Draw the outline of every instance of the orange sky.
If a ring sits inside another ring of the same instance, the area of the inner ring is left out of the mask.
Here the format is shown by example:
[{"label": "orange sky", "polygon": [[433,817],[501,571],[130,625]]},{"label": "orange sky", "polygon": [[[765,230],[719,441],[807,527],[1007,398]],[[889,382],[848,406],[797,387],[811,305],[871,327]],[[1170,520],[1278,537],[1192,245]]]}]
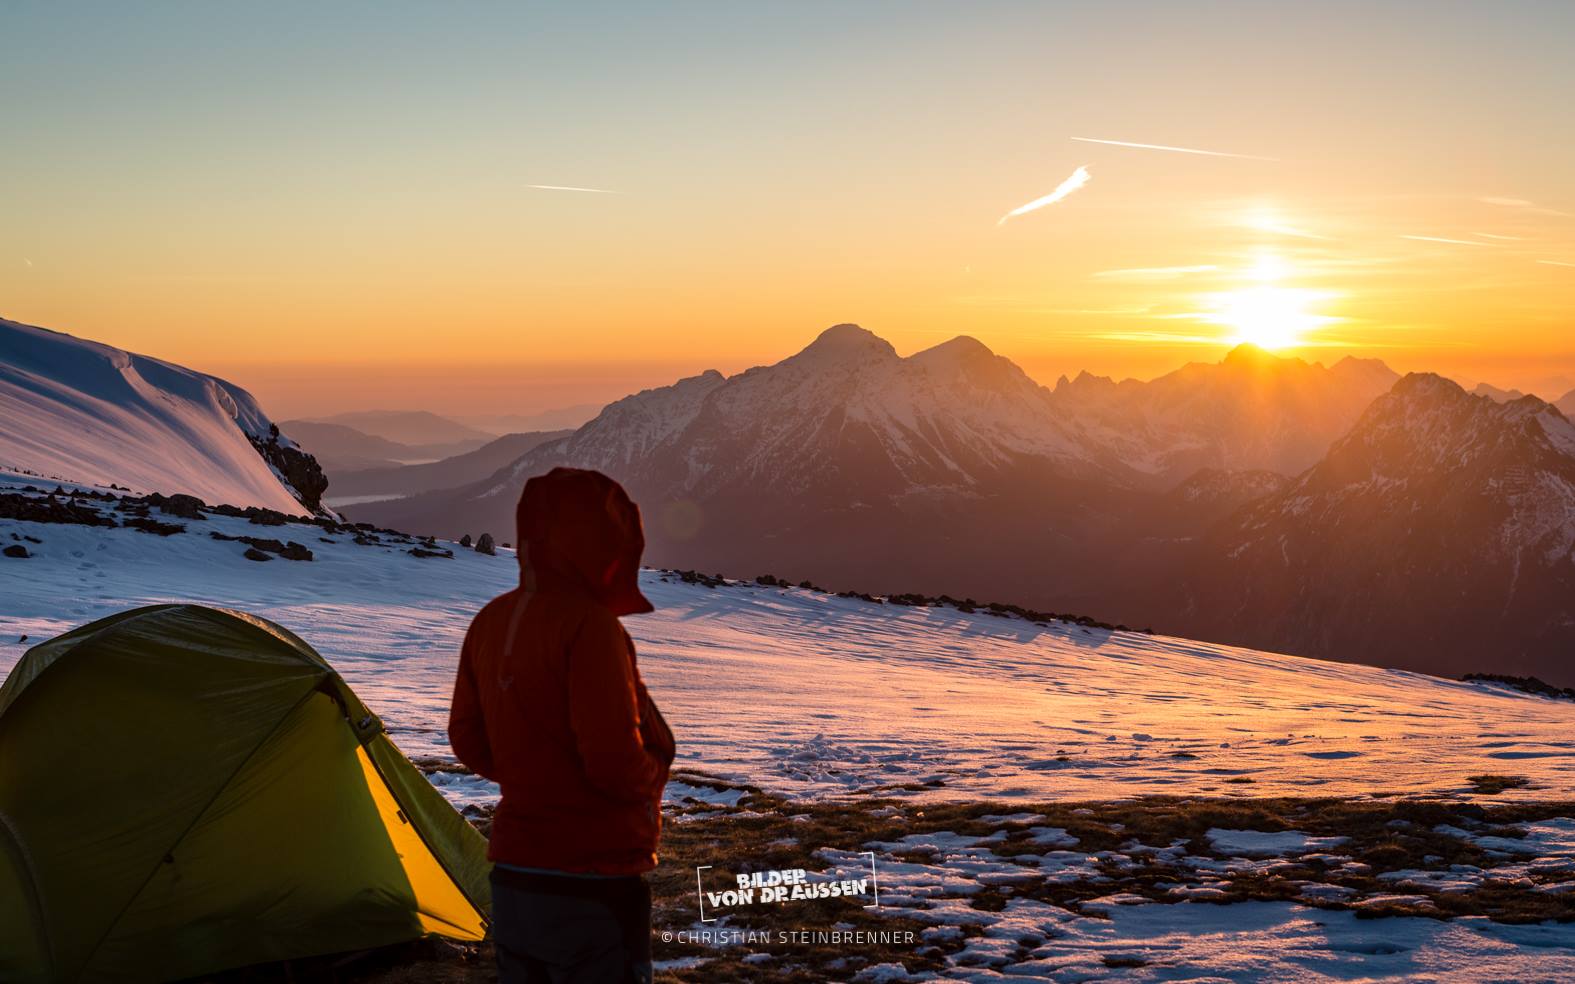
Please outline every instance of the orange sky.
[{"label": "orange sky", "polygon": [[[1063,371],[1150,376],[1262,332],[1294,336],[1288,350],[1325,362],[1352,353],[1557,396],[1575,386],[1575,144],[1565,108],[1575,99],[1563,49],[1575,23],[1567,5],[1319,7],[1262,4],[1085,9],[1003,4],[951,8],[872,4],[769,10],[706,5],[586,12],[467,8],[463,19],[424,7],[252,12],[228,5],[83,11],[9,8],[0,18],[0,122],[8,136],[0,186],[0,314],[218,372],[255,391],[276,417],[380,406],[501,414],[606,399],[712,366],[728,372],[789,355],[829,324],[855,320],[909,352],[967,332],[1049,384]],[[1048,194],[1082,166],[1089,179],[1061,200],[997,224],[1007,212]],[[1246,155],[1214,156],[1077,141],[1077,136]]]}]

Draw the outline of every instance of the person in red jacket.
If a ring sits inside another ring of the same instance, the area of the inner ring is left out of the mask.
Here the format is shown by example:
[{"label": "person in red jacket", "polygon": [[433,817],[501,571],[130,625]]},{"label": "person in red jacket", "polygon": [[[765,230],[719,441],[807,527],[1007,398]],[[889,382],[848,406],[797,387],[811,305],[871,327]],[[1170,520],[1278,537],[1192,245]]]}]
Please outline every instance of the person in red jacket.
[{"label": "person in red jacket", "polygon": [[639,591],[637,577],[644,541],[639,510],[617,483],[598,472],[558,467],[527,482],[517,509],[521,586],[489,602],[473,620],[463,644],[449,723],[450,744],[461,762],[502,787],[490,834],[489,857],[493,862],[493,933],[501,982],[561,983],[650,981],[650,894],[641,874],[655,867],[662,793],[675,752],[673,736],[640,679],[633,644],[618,619],[653,607]]}]

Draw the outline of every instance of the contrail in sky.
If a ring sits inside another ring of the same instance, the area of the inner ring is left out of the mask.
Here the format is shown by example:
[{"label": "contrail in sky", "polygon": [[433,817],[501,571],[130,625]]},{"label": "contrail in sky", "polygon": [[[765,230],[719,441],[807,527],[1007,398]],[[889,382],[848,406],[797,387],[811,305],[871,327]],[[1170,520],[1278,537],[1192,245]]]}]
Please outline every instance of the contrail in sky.
[{"label": "contrail in sky", "polygon": [[1008,219],[1031,212],[1063,200],[1086,184],[1091,178],[1086,166],[1080,166],[1049,194],[1029,202],[1007,213],[998,222],[998,226],[1003,225]]},{"label": "contrail in sky", "polygon": [[1278,161],[1278,158],[1171,146],[1078,137],[1069,138],[1075,141],[1131,148],[1165,151],[1198,155],[1266,161]]},{"label": "contrail in sky", "polygon": [[533,189],[542,190],[577,192],[609,194],[620,194],[620,192],[612,190],[582,187],[532,184],[526,186]]},{"label": "contrail in sky", "polygon": [[1485,247],[1493,246],[1494,244],[1481,242],[1439,237],[1411,235],[1401,235],[1400,238],[1416,241]]}]

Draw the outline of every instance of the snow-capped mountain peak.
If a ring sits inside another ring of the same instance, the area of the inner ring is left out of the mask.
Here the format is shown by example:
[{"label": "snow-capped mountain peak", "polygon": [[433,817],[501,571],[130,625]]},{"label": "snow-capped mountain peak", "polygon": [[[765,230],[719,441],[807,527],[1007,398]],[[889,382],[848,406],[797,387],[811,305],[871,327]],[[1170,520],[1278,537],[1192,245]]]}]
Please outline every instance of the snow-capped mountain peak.
[{"label": "snow-capped mountain peak", "polygon": [[1556,408],[1533,396],[1499,404],[1432,373],[1407,375],[1371,406],[1325,457],[1278,494],[1260,500],[1210,536],[1190,578],[1200,617],[1194,631],[1229,625],[1222,635],[1240,641],[1291,631],[1316,642],[1306,648],[1314,654],[1400,665],[1424,665],[1435,673],[1469,669],[1465,651],[1495,652],[1500,669],[1549,673],[1536,659],[1575,638],[1568,600],[1575,592],[1575,427]]}]

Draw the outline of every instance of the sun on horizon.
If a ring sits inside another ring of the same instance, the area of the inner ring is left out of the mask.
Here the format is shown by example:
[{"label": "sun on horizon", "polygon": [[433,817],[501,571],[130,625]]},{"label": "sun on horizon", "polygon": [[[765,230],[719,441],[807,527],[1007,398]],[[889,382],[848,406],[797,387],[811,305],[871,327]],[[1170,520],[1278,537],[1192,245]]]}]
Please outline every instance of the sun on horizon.
[{"label": "sun on horizon", "polygon": [[1287,266],[1278,255],[1262,254],[1245,274],[1249,285],[1208,296],[1205,319],[1233,331],[1225,340],[1230,345],[1250,344],[1269,351],[1281,350],[1309,343],[1309,332],[1339,319],[1318,312],[1317,305],[1328,297],[1327,292],[1281,284],[1288,275]]}]

